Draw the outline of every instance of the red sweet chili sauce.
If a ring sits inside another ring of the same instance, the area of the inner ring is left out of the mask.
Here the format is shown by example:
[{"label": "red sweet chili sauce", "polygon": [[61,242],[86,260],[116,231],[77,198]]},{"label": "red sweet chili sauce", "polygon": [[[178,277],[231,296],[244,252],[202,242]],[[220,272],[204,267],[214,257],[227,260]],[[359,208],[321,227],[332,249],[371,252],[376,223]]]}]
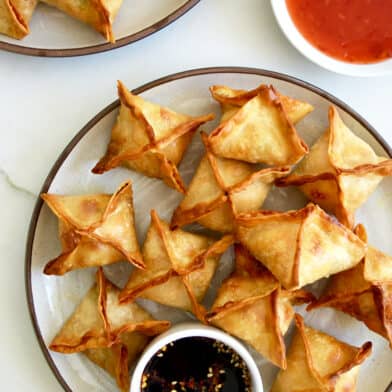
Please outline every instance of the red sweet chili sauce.
[{"label": "red sweet chili sauce", "polygon": [[351,63],[369,63],[378,62],[392,57],[392,0],[286,0],[289,12],[296,26],[303,36],[314,46],[329,56]]}]

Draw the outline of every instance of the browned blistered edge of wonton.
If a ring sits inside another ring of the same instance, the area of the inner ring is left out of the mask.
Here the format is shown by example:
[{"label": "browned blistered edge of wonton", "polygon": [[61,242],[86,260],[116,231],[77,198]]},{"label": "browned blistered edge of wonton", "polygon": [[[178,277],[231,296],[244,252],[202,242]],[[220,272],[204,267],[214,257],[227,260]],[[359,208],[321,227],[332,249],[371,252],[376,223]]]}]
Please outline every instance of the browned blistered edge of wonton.
[{"label": "browned blistered edge of wonton", "polygon": [[3,0],[5,1],[5,5],[8,9],[10,16],[12,19],[14,23],[15,31],[16,34],[12,36],[13,38],[20,39],[24,38],[24,37],[30,33],[29,27],[27,23],[21,14],[13,3],[12,0]]},{"label": "browned blistered edge of wonton", "polygon": [[[211,151],[209,147],[207,134],[201,131],[201,137],[204,144],[206,152],[205,153],[216,181],[222,192],[222,195],[209,202],[201,202],[188,209],[182,209],[181,204],[174,210],[171,222],[171,228],[177,228],[193,222],[212,212],[226,203],[228,202],[234,217],[236,213],[234,205],[231,199],[232,194],[240,192],[263,176],[271,175],[277,177],[287,175],[290,171],[290,167],[286,166],[262,169],[254,172],[240,182],[229,187],[226,187],[223,180],[220,175],[215,155]],[[271,184],[275,181],[272,179]]]},{"label": "browned blistered edge of wonton", "polygon": [[87,334],[78,338],[78,340],[69,344],[56,344],[52,343],[56,340],[57,334],[49,346],[51,350],[62,353],[71,353],[80,352],[91,348],[108,347],[112,344],[110,331],[108,329],[108,322],[106,312],[106,283],[102,268],[98,268],[96,275],[96,281],[95,285],[97,286],[98,294],[97,308],[103,323],[103,334],[96,335],[92,334]]},{"label": "browned blistered edge of wonton", "polygon": [[[275,184],[280,187],[291,186],[300,186],[319,181],[335,181],[338,193],[337,197],[338,203],[334,212],[339,220],[346,226],[353,229],[354,223],[354,218],[353,213],[347,210],[344,205],[343,198],[343,193],[340,184],[339,177],[344,175],[363,176],[372,173],[384,176],[392,175],[392,159],[387,159],[377,164],[362,164],[350,169],[345,168],[341,168],[335,165],[332,159],[328,151],[328,157],[330,166],[333,168],[334,172],[327,172],[314,175],[300,175],[292,174],[284,178],[276,180]],[[332,122],[332,117],[336,115],[336,108],[332,105],[329,109],[329,113],[330,125]],[[330,136],[328,142],[328,150],[329,151],[333,142],[334,135],[330,127]]]},{"label": "browned blistered edge of wonton", "polygon": [[132,214],[135,228],[135,218],[133,200],[133,196],[132,183],[129,179],[129,181],[125,181],[111,197],[105,210],[103,216],[100,221],[83,230],[76,229],[75,231],[80,234],[84,234],[87,236],[102,242],[111,246],[117,250],[125,256],[127,260],[139,268],[144,269],[145,267],[139,247],[135,232],[135,241],[137,246],[137,250],[131,253],[136,253],[136,256],[130,253],[119,244],[114,243],[113,241],[109,241],[93,232],[94,230],[100,226],[106,219],[111,212],[115,209],[114,207],[117,201],[121,196],[121,194],[126,192],[130,192],[130,196],[131,210]]},{"label": "browned blistered edge of wonton", "polygon": [[121,104],[125,106],[144,124],[149,143],[137,150],[126,151],[119,154],[113,154],[110,149],[111,141],[109,143],[105,154],[91,171],[96,174],[101,174],[118,166],[123,162],[127,160],[134,160],[142,157],[142,155],[149,151],[161,156],[162,162],[162,170],[164,174],[163,178],[168,185],[173,187],[180,192],[185,193],[185,187],[181,179],[175,164],[168,159],[160,150],[178,138],[188,133],[192,134],[196,132],[197,128],[204,123],[213,119],[215,115],[211,113],[207,115],[191,118],[188,122],[181,124],[174,129],[171,134],[159,140],[156,140],[153,129],[140,109],[130,100],[131,94],[122,82],[118,80],[118,94],[120,98]]},{"label": "browned blistered edge of wonton", "polygon": [[[272,218],[276,221],[280,221],[287,222],[287,220],[301,220],[296,243],[296,248],[293,265],[293,269],[291,272],[291,284],[285,289],[296,289],[300,284],[300,278],[299,273],[303,231],[307,220],[314,212],[325,219],[323,219],[326,225],[332,225],[345,236],[350,238],[353,241],[358,241],[362,242],[355,234],[339,222],[335,220],[321,209],[319,206],[309,202],[305,207],[299,210],[292,210],[283,212],[266,210],[254,211],[247,213],[239,214],[235,217],[237,226],[250,227],[256,226],[261,222]],[[238,236],[236,233],[236,237],[238,240]]]},{"label": "browned blistered edge of wonton", "polygon": [[[51,194],[41,194],[41,198],[49,205],[51,209],[59,219],[65,222],[72,227],[75,233],[81,236],[87,237],[97,241],[111,246],[125,257],[125,259],[139,268],[143,269],[145,266],[139,248],[135,253],[137,255],[131,255],[120,245],[107,240],[92,232],[104,222],[106,218],[114,209],[115,204],[122,193],[129,191],[131,199],[132,213],[134,218],[132,182],[130,180],[123,182],[111,197],[106,207],[102,218],[97,222],[85,228],[79,228],[76,222],[68,216],[64,214]],[[53,260],[49,261],[45,269],[52,263],[59,260],[60,257],[64,257],[75,248],[74,248],[61,254]],[[137,239],[135,239],[138,249],[139,247]]]},{"label": "browned blistered edge of wonton", "polygon": [[[288,130],[287,138],[289,139],[294,151],[292,153],[289,161],[284,164],[293,164],[299,161],[309,150],[308,146],[302,138],[298,134],[293,124],[289,119],[285,109],[284,108],[279,94],[272,85],[261,89],[260,90],[257,95],[261,97],[267,101],[267,103],[276,107],[284,123],[286,123]],[[208,138],[208,142],[213,152],[214,150],[214,145],[219,142],[214,140],[222,134],[230,132],[230,126],[227,130],[227,124],[235,118],[242,109],[242,107],[235,115],[217,126],[210,134]]]},{"label": "browned blistered edge of wonton", "polygon": [[[260,93],[268,88],[267,84],[262,84],[254,89],[250,90],[243,90],[233,89],[229,87],[220,85],[214,85],[209,88],[212,96],[215,100],[221,104],[225,105],[230,105],[240,107],[247,103],[251,99],[258,95]],[[314,109],[313,106],[308,103],[303,101],[299,101],[290,97],[288,97],[277,92],[277,94],[281,100],[284,106],[288,106],[293,102],[299,102],[308,106],[307,114],[311,112]],[[218,93],[222,89],[226,91],[229,90],[232,94],[231,96]]]},{"label": "browned blistered edge of wonton", "polygon": [[[73,342],[73,344],[55,344],[51,343],[49,347],[51,350],[63,353],[74,353],[84,351],[91,348],[107,348],[117,344],[121,343],[121,334],[128,332],[139,331],[148,336],[156,334],[157,331],[162,331],[166,329],[170,326],[170,322],[157,320],[144,320],[146,321],[136,323],[130,322],[117,329],[113,329],[110,324],[107,314],[107,291],[110,286],[119,291],[120,291],[117,287],[107,280],[101,267],[97,269],[96,278],[96,282],[98,294],[97,308],[103,323],[103,333],[98,335],[88,334],[79,338],[77,342]],[[55,341],[56,337],[52,340]]]},{"label": "browned blistered edge of wonton", "polygon": [[[188,281],[188,275],[193,272],[204,267],[206,259],[223,253],[234,241],[234,237],[231,235],[226,235],[219,240],[213,243],[206,249],[196,256],[193,261],[186,270],[182,270],[176,271],[172,265],[171,269],[167,272],[162,274],[134,288],[127,290],[126,285],[119,296],[120,303],[130,302],[142,294],[142,292],[151,287],[165,283],[171,278],[175,276],[179,276],[183,283],[191,302],[194,314],[198,317],[199,320],[205,323],[205,314],[206,312],[203,306],[197,302],[196,298]],[[151,221],[155,226],[164,245],[169,259],[171,259],[171,251],[160,220],[155,210],[151,210]]]},{"label": "browned blistered edge of wonton", "polygon": [[[353,360],[335,372],[323,377],[319,375],[315,369],[313,364],[308,340],[306,336],[305,328],[305,324],[303,318],[299,314],[295,314],[295,322],[299,333],[304,344],[305,350],[305,355],[309,370],[314,377],[321,386],[325,386],[328,388],[334,387],[334,386],[338,380],[338,377],[364,362],[366,358],[370,356],[372,349],[372,342],[366,342],[359,348],[353,347],[358,350]],[[340,343],[344,345],[348,344],[344,342]],[[320,331],[319,333],[325,333]]]}]

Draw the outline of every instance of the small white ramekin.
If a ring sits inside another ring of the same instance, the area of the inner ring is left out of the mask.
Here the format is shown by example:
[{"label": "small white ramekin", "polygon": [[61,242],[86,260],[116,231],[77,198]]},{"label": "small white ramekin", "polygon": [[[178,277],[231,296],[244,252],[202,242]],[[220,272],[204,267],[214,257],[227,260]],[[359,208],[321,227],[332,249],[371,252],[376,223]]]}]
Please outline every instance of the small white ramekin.
[{"label": "small white ramekin", "polygon": [[263,392],[263,386],[260,373],[254,359],[242,343],[230,335],[216,328],[204,325],[194,322],[188,322],[175,325],[164,333],[154,338],[146,348],[139,360],[134,370],[131,380],[130,392],[141,392],[141,382],[143,373],[146,366],[155,353],[163,347],[171,342],[184,338],[191,337],[207,337],[224,343],[235,351],[243,359],[247,366],[250,373],[252,392]]}]

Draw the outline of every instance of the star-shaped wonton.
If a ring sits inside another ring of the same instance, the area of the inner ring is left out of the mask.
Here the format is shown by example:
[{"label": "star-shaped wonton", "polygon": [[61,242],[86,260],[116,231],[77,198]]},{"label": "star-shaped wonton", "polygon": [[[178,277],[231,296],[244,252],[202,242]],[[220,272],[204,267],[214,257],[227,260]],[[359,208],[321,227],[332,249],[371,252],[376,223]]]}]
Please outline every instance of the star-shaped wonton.
[{"label": "star-shaped wonton", "polygon": [[262,85],[256,89],[250,91],[234,90],[224,86],[212,86],[211,90],[213,97],[221,103],[222,111],[222,119],[220,125],[209,135],[209,142],[212,152],[221,157],[235,159],[253,163],[263,163],[271,165],[287,165],[297,163],[308,151],[308,147],[295,130],[293,123],[299,121],[314,108],[309,104],[280,95],[272,86]]},{"label": "star-shaped wonton", "polygon": [[116,41],[112,29],[112,25],[117,14],[122,4],[122,0],[44,0],[40,0],[49,5],[53,6],[64,12],[72,17],[77,19],[93,27],[97,31],[102,34],[105,39],[113,43]]},{"label": "star-shaped wonton", "polygon": [[46,265],[44,271],[47,274],[61,275],[75,269],[109,264],[123,260],[127,260],[136,266],[142,268],[144,267],[136,236],[134,217],[131,182],[124,182],[113,195],[103,194],[68,196],[49,194],[41,194],[42,198],[59,219],[59,232],[62,248],[62,253]]},{"label": "star-shaped wonton", "polygon": [[285,176],[289,173],[290,167],[272,168],[257,170],[251,164],[235,160],[216,157],[209,149],[206,134],[201,135],[206,148],[206,154],[202,159],[196,171],[185,196],[181,203],[174,212],[171,223],[172,227],[180,227],[186,224],[196,221],[202,225],[213,230],[224,232],[233,232],[234,217],[237,213],[257,210],[263,203],[275,179]]},{"label": "star-shaped wonton", "polygon": [[351,231],[333,219],[317,206],[309,203],[305,208],[299,210],[283,212],[265,211],[258,211],[245,214],[241,214],[236,217],[236,234],[238,239],[251,253],[255,257],[267,267],[286,289],[298,288],[352,267],[359,263],[366,251],[366,244]]},{"label": "star-shaped wonton", "polygon": [[31,18],[37,4],[37,0],[0,0],[0,33],[4,34],[17,39],[21,39],[26,36],[29,32],[29,28],[28,24]]},{"label": "star-shaped wonton", "polygon": [[297,330],[294,336],[287,355],[287,370],[280,370],[270,392],[355,392],[358,374],[361,365],[371,353],[372,344],[368,341],[359,348],[346,344],[327,334],[309,327],[305,325],[301,316],[296,314],[295,319]]},{"label": "star-shaped wonton", "polygon": [[[312,309],[322,307],[332,307],[348,314],[365,323],[368,328],[379,334],[388,340],[392,349],[392,257],[389,256],[370,246],[368,246],[367,252],[360,264],[353,268],[335,275],[331,279],[326,291],[321,298],[310,305],[307,309]],[[366,232],[360,224],[355,230],[361,238],[366,242]]]},{"label": "star-shaped wonton", "polygon": [[125,302],[140,297],[155,301],[162,304],[193,312],[203,322],[205,313],[203,306],[200,303],[203,299],[209,287],[219,262],[220,255],[232,244],[233,240],[232,236],[228,235],[216,242],[207,237],[183,231],[179,229],[171,230],[166,222],[161,221],[154,210],[151,213],[151,222],[143,248],[143,257],[146,264],[146,270],[133,270],[128,281],[120,296],[120,301]]},{"label": "star-shaped wonton", "polygon": [[88,292],[74,312],[50,344],[49,349],[62,353],[72,353],[81,352],[115,378],[121,391],[129,391],[129,367],[137,358],[149,341],[150,337],[165,331],[170,327],[170,322],[154,320],[151,315],[135,303],[119,304],[118,299],[119,289],[106,279],[100,267],[97,272],[97,282]]},{"label": "star-shaped wonton", "polygon": [[336,108],[331,106],[329,110],[329,128],[312,147],[309,154],[302,160],[292,174],[286,178],[278,181],[278,185],[297,185],[309,199],[318,204],[326,210],[334,214],[345,225],[352,228],[354,223],[354,213],[367,199],[384,177],[392,174],[392,160],[378,156],[368,144],[353,133],[343,122]]},{"label": "star-shaped wonton", "polygon": [[303,290],[293,291],[287,291],[280,288],[280,284],[265,267],[255,259],[240,245],[235,245],[236,265],[234,272],[223,282],[210,312],[207,316],[207,320],[212,324],[244,340],[251,345],[262,355],[277,366],[285,369],[286,363],[285,346],[283,338],[294,316],[292,305],[311,301],[314,297],[309,293]]},{"label": "star-shaped wonton", "polygon": [[163,179],[166,184],[180,192],[185,193],[185,187],[179,174],[177,166],[181,161],[194,133],[201,124],[213,119],[213,114],[198,117],[194,117],[174,112],[169,109],[146,101],[128,91],[123,84],[118,82],[118,91],[121,103],[119,114],[115,125],[112,130],[111,139],[106,153],[92,170],[97,175],[121,165],[140,172],[148,176]]}]

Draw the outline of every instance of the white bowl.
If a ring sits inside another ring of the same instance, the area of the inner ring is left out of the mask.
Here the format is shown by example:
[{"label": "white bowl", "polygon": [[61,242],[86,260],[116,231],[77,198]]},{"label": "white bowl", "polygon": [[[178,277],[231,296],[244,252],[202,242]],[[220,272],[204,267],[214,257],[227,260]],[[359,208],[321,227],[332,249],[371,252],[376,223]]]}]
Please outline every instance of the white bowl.
[{"label": "white bowl", "polygon": [[392,59],[385,60],[381,62],[369,64],[353,64],[338,60],[328,56],[316,48],[307,41],[298,30],[293,21],[290,15],[287,7],[286,0],[271,0],[271,4],[276,18],[281,29],[293,46],[306,57],[315,63],[333,72],[354,76],[376,76],[392,74]]},{"label": "white bowl", "polygon": [[235,351],[244,361],[248,368],[251,379],[251,387],[253,392],[263,392],[263,386],[261,376],[258,368],[253,358],[243,344],[233,337],[226,333],[216,328],[204,325],[194,322],[188,322],[179,324],[153,339],[147,347],[140,358],[134,370],[131,380],[130,392],[140,392],[141,381],[144,370],[146,366],[155,353],[163,347],[171,342],[184,338],[191,337],[207,337],[224,343]]}]

